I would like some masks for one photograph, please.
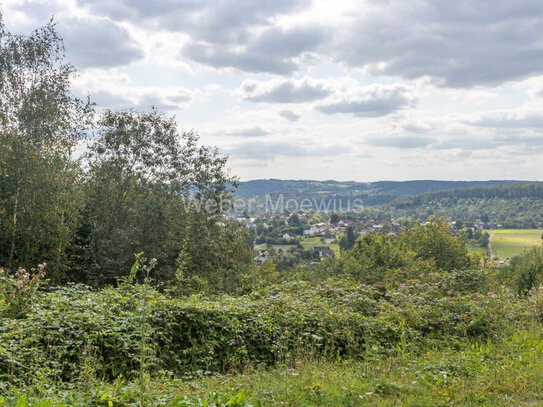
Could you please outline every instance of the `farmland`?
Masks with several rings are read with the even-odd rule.
[[[534,247],[540,246],[542,241],[542,231],[537,229],[497,229],[489,231],[492,236],[491,243],[494,256],[501,259],[512,257],[522,254],[527,249]]]

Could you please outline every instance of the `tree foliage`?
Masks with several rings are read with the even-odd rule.
[[[82,246],[88,245],[84,254],[88,257],[83,264],[89,281],[113,282],[115,278],[126,273],[130,266],[133,253],[145,251],[146,255],[157,259],[160,272],[156,277],[163,280],[173,277],[176,267],[176,260],[186,237],[190,239],[189,249],[194,268],[224,255],[216,241],[224,237],[219,222],[229,203],[229,188],[236,180],[225,171],[226,157],[220,156],[216,150],[198,145],[198,136],[193,132],[178,132],[175,120],[154,110],[147,113],[106,111],[100,118],[86,157],[89,168],[87,175],[85,195],[84,223],[88,228],[81,230]],[[200,251],[194,241],[207,249]]]
[[[229,205],[230,191],[237,181],[226,170],[227,157],[220,155],[215,148],[200,146],[196,132],[178,132],[175,120],[158,112],[107,111],[97,114],[91,110],[92,105],[75,98],[70,92],[70,83],[75,71],[65,60],[63,44],[52,22],[26,37],[9,34],[0,18],[0,225],[0,264],[13,271],[19,266],[28,268],[45,261],[48,265],[48,276],[57,281],[71,280],[96,285],[114,283],[118,277],[127,274],[135,254],[143,251],[159,263],[154,278],[163,282],[174,278],[181,249],[188,250],[190,262],[185,264],[185,273],[196,275],[198,270],[210,280],[214,267],[217,273],[233,268],[233,263],[246,264],[251,257],[245,236],[230,225],[222,223],[222,218]],[[87,151],[81,160],[74,159],[73,153],[77,146]]]
[[[77,220],[79,167],[71,158],[72,152],[83,135],[89,111],[88,106],[70,94],[70,80],[74,72],[73,67],[64,61],[64,48],[52,22],[27,36],[9,34],[0,16],[0,225],[0,263],[12,270],[18,265],[27,268],[46,260],[52,275],[59,274],[66,268],[65,252],[71,241]]]

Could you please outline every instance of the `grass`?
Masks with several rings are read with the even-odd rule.
[[[468,240],[467,245],[468,251],[471,253],[479,253],[485,255],[489,254],[488,253],[488,249],[484,247],[481,247],[477,241],[473,240]]]
[[[493,235],[492,240],[491,240],[494,256],[503,259],[516,256],[522,254],[525,250],[542,245],[542,238],[541,240],[542,231],[537,229],[495,229],[488,232]]]
[[[339,254],[340,250],[339,248],[339,244],[336,243],[332,244],[328,244],[328,245],[322,242],[323,237],[319,236],[303,236],[300,242],[305,250],[314,248],[315,247],[320,247],[324,246],[328,247],[336,253],[336,255]]]
[[[403,405],[429,406],[468,405],[540,405],[543,398],[543,363],[542,359],[543,343],[539,335],[521,331],[504,343],[467,346],[459,352],[434,350],[418,355],[403,354],[393,358],[369,360],[363,363],[349,362],[300,362],[292,366],[282,366],[276,369],[251,372],[240,375],[220,377],[188,384],[194,388],[209,392],[212,388],[224,392],[233,393],[244,390],[248,404],[267,406],[285,405],[290,406],[314,406]]]
[[[300,241],[305,250],[306,249],[311,248],[319,246],[323,246],[324,244],[322,241],[322,237],[320,236],[303,236]]]

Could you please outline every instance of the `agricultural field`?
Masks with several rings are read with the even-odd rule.
[[[498,258],[503,259],[516,256],[521,254],[526,250],[534,247],[541,246],[543,240],[541,238],[543,231],[538,229],[497,229],[495,230],[490,230],[492,251],[494,256]]]

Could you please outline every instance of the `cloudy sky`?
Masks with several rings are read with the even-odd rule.
[[[355,1],[277,0],[4,0],[2,6],[5,23],[12,32],[25,34],[55,17],[69,57],[79,72],[73,88],[77,95],[89,94],[100,107],[149,109],[151,105],[176,116],[181,130],[196,129],[204,143],[214,145],[230,156],[230,168],[243,180],[260,178],[372,180],[438,179],[451,180],[512,179],[543,180],[543,0],[361,0]]]

